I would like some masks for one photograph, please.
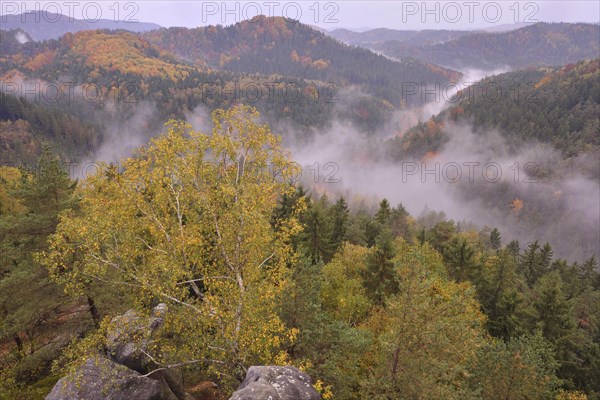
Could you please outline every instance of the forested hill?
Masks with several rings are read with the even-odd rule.
[[[459,69],[468,68],[494,69],[503,66],[517,68],[529,66],[555,66],[598,57],[600,53],[600,24],[538,23],[520,29],[498,33],[476,33],[460,37],[443,43],[423,45],[416,45],[410,42],[390,41],[376,45],[374,48],[390,56],[398,58],[416,58],[428,62]]]
[[[193,63],[236,72],[286,75],[308,79],[313,79],[345,85],[352,84],[362,86],[366,91],[399,105],[402,99],[402,84],[406,82],[449,82],[461,78],[459,73],[430,64],[412,60],[396,62],[362,48],[348,46],[306,25],[281,18],[257,17],[248,21],[244,21],[228,27],[212,26],[193,29],[179,28],[163,29],[146,33],[143,37],[153,44]]]
[[[18,39],[28,35],[22,30],[0,31],[0,76],[7,89],[0,106],[1,119],[9,122],[0,139],[0,154],[4,160],[34,160],[39,154],[42,140],[50,142],[63,157],[84,156],[99,147],[101,135],[95,140],[90,139],[89,132],[101,132],[107,124],[128,121],[142,105],[155,108],[143,121],[146,136],[161,129],[162,123],[171,118],[188,118],[199,106],[210,110],[240,102],[252,104],[272,123],[281,121],[303,132],[325,125],[337,117],[349,118],[354,125],[366,131],[374,131],[388,119],[394,107],[401,107],[401,82],[408,80],[446,82],[458,76],[455,72],[409,64],[396,63],[368,51],[343,45],[306,26],[279,24],[284,20],[275,20],[265,24],[242,24],[229,28],[212,27],[196,30],[182,30],[182,39],[175,35],[179,30],[171,29],[144,36],[132,32],[99,30],[68,33],[59,39],[40,42]],[[253,64],[246,59],[249,71],[240,71],[240,58],[230,58],[235,53],[250,58],[254,47],[270,53],[272,64],[279,65],[284,76],[274,74],[262,64]],[[191,63],[176,54],[187,53],[186,46],[206,53],[206,62]],[[21,93],[12,89],[21,88],[24,82],[41,90],[36,94],[29,93],[24,101],[10,97]],[[344,97],[344,107],[337,113],[336,103],[342,100],[342,90],[357,85],[364,93]],[[325,61],[319,57],[326,57],[311,44],[313,40],[333,49]],[[377,80],[368,73],[369,63],[385,70]],[[113,104],[117,110],[109,119],[102,113],[106,104]],[[249,34],[253,29],[258,32],[265,29],[272,33],[261,36]],[[223,51],[223,65],[216,59],[220,47]],[[59,102],[49,99],[57,87]],[[172,48],[166,38],[182,45]],[[65,126],[67,113],[73,116]],[[280,34],[288,38],[285,46]]]
[[[187,119],[197,108],[210,110],[240,102],[251,104],[261,110],[269,121],[285,121],[301,129],[322,125],[332,118],[335,90],[320,82],[291,77],[284,80],[277,77],[257,74],[252,76],[193,66],[180,60],[134,33],[122,31],[87,31],[64,35],[58,40],[20,43],[15,37],[21,30],[0,31],[0,75],[5,91],[0,100],[0,120],[11,122],[10,129],[3,130],[0,140],[0,159],[8,161],[17,159],[26,163],[37,158],[42,140],[51,143],[55,151],[67,158],[83,156],[97,149],[102,135],[96,135],[96,140],[90,140],[88,132],[102,132],[106,125],[124,123],[142,110],[146,116],[138,129],[148,136],[160,130],[164,122],[171,118]],[[372,108],[380,110],[383,100],[367,97],[367,103],[373,102]],[[363,118],[367,126],[378,123],[371,114]],[[62,122],[67,114],[73,116],[68,127]],[[259,88],[258,95],[245,89],[250,86]],[[23,100],[17,98],[23,94],[22,89],[30,90]],[[294,98],[294,102],[286,101],[283,93]],[[83,126],[79,121],[86,121],[96,127]]]
[[[42,143],[53,143],[67,161],[72,156],[90,154],[102,143],[103,133],[99,125],[92,123],[90,116],[79,116],[51,107],[45,107],[34,102],[28,102],[23,98],[5,95],[0,102],[0,158],[3,164],[20,165],[18,164],[33,165],[37,160],[42,148]]]
[[[7,30],[20,29],[28,33],[31,38],[38,41],[53,39],[57,39],[61,36],[69,32],[73,33],[86,30],[107,29],[120,29],[135,32],[142,32],[160,28],[159,24],[140,22],[133,22],[134,18],[129,18],[133,21],[118,21],[114,19],[87,20],[74,18],[70,18],[68,15],[58,14],[42,11],[33,11],[22,14],[13,15],[9,14],[3,15],[2,20],[2,29]],[[135,13],[130,13],[123,14],[134,15]],[[127,15],[122,16],[127,19]]]
[[[395,162],[402,162],[411,158],[433,163],[470,161],[474,159],[482,162],[510,160],[511,167],[503,167],[503,182],[476,181],[472,183],[460,182],[453,186],[457,196],[464,202],[474,201],[486,211],[481,215],[497,215],[496,224],[505,230],[510,229],[516,237],[532,240],[539,238],[552,244],[557,255],[572,259],[583,258],[587,254],[598,254],[598,183],[600,179],[600,161],[597,156],[600,146],[600,65],[597,59],[553,69],[538,69],[508,73],[488,78],[456,95],[454,106],[387,141],[384,148]]]
[[[471,123],[476,132],[485,132],[497,128],[514,147],[533,140],[552,144],[566,158],[573,157],[585,152],[593,153],[598,151],[600,144],[600,63],[598,59],[568,65],[558,68],[542,68],[512,72],[486,78],[475,85],[460,92],[451,100],[454,105],[425,123],[421,123],[404,134],[402,138],[393,139],[395,143],[401,143],[393,152],[398,159],[407,153],[415,155],[438,150],[447,138],[444,128],[446,121]]]
[[[374,132],[388,120],[394,109],[406,106],[402,97],[403,83],[409,82],[443,83],[461,78],[457,72],[415,61],[395,62],[368,50],[343,44],[306,25],[275,19],[261,18],[227,27],[213,26],[195,29],[175,28],[158,30],[143,34],[121,30],[99,30],[67,33],[56,40],[34,41],[22,30],[0,31],[0,78],[12,89],[27,81],[42,91],[36,95],[28,95],[26,101],[37,103],[29,107],[26,102],[0,101],[0,114],[14,125],[3,134],[0,154],[12,152],[11,158],[30,160],[39,155],[40,141],[50,141],[62,156],[70,156],[93,152],[100,141],[89,141],[88,132],[101,131],[103,126],[116,120],[124,122],[133,115],[140,104],[151,105],[154,109],[143,122],[147,136],[158,130],[169,118],[188,118],[199,106],[211,110],[241,102],[254,105],[270,123],[282,122],[303,132],[326,125],[337,118],[348,119],[363,132]],[[75,116],[74,121],[85,120],[97,127],[81,127],[81,138],[73,140],[73,126],[80,126],[80,122],[73,122],[69,129],[61,130],[62,123],[52,123],[48,132],[41,132],[34,115],[52,115],[57,109]],[[45,89],[56,88],[57,81],[60,101],[47,101]],[[106,104],[114,104],[118,112],[110,118],[101,115]],[[28,137],[27,146],[21,146],[19,137]],[[21,95],[8,90],[7,95]],[[336,107],[337,102],[343,102],[344,107]],[[68,89],[74,83],[76,91]],[[420,96],[410,96],[416,102]]]

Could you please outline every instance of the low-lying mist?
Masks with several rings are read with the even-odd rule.
[[[305,166],[303,183],[314,188],[317,193],[326,192],[331,198],[340,195],[372,198],[371,209],[376,206],[375,200],[386,198],[394,205],[402,203],[412,216],[418,216],[425,210],[443,211],[452,220],[474,223],[479,227],[497,227],[502,232],[504,244],[516,238],[524,246],[530,241],[551,242],[556,256],[573,260],[580,260],[599,253],[600,233],[600,183],[580,173],[561,169],[561,155],[548,145],[540,143],[529,143],[513,153],[499,132],[474,133],[470,126],[446,121],[445,126],[450,139],[439,152],[420,160],[408,159],[395,162],[384,159],[385,141],[368,136],[343,123],[335,123],[328,131],[314,137],[312,141],[301,146],[290,145],[296,161]]]
[[[512,151],[498,131],[476,132],[468,125],[446,121],[445,125],[449,140],[440,151],[421,160],[409,159],[393,162],[385,157],[386,139],[441,111],[451,103],[440,101],[426,103],[422,107],[397,111],[386,126],[379,131],[365,133],[344,120],[332,121],[329,128],[313,133],[308,139],[293,127],[271,121],[273,133],[282,135],[296,162],[303,166],[302,184],[316,193],[327,193],[330,198],[343,195],[349,200],[352,207],[374,212],[380,199],[387,198],[394,206],[400,203],[416,218],[426,210],[442,211],[451,219],[481,228],[486,226],[500,229],[505,244],[514,239],[519,240],[523,249],[530,241],[551,242],[556,256],[572,260],[581,260],[600,253],[600,185],[597,179],[587,177],[578,169],[564,169],[560,155],[551,146],[540,143],[529,143],[520,147],[517,152]],[[149,132],[144,123],[157,111],[152,103],[136,104],[127,120],[117,118],[118,111],[110,104],[105,107],[106,128],[104,144],[94,156],[93,161],[117,162],[158,132]],[[194,129],[206,132],[211,130],[210,113],[205,107],[199,107],[185,115]],[[473,71],[466,73],[461,89],[468,83],[501,71]],[[339,95],[354,95],[356,91],[350,90]],[[344,107],[343,97],[337,106]]]
[[[511,240],[519,240],[522,248],[532,241],[548,242],[552,245],[556,256],[572,260],[581,260],[600,253],[600,183],[593,174],[585,174],[585,168],[567,168],[560,155],[552,146],[543,143],[531,142],[521,145],[516,152],[497,131],[475,132],[469,124],[444,121],[449,140],[440,151],[418,160],[409,159],[393,162],[385,157],[385,139],[429,118],[451,105],[450,95],[444,95],[436,102],[429,102],[418,108],[397,111],[386,128],[379,132],[364,133],[345,122],[335,121],[330,129],[313,136],[309,142],[297,142],[289,131],[285,136],[296,161],[304,167],[303,184],[312,188],[318,193],[327,193],[330,198],[341,195],[360,199],[358,207],[375,210],[379,199],[386,198],[394,205],[401,203],[415,217],[428,210],[442,211],[450,218],[467,226],[474,224],[479,227],[497,227],[502,232],[505,245]],[[507,71],[500,69],[495,71],[468,70],[464,75],[463,82],[456,86],[463,90],[469,84],[485,77]],[[585,164],[586,155],[581,155],[575,164]]]

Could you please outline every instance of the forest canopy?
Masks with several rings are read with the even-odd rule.
[[[507,399],[597,398],[600,381],[594,372],[599,361],[600,278],[594,258],[580,264],[552,258],[552,247],[535,243],[521,250],[518,242],[503,244],[499,230],[466,230],[439,214],[414,219],[401,207],[382,200],[376,214],[350,210],[343,196],[332,202],[325,196],[311,196],[295,183],[295,164],[266,124],[260,124],[256,110],[242,106],[213,112],[213,132],[200,134],[184,122],[170,121],[167,131],[118,166],[107,165],[74,188],[47,148],[43,160],[44,180],[15,169],[4,171],[1,194],[7,207],[0,216],[4,250],[20,242],[29,255],[18,267],[3,263],[2,286],[44,281],[44,303],[53,298],[54,309],[29,309],[11,330],[5,322],[1,331],[15,342],[14,357],[2,371],[1,395],[16,398],[37,398],[45,389],[28,383],[75,366],[100,350],[117,327],[114,317],[128,307],[144,314],[163,301],[169,309],[164,325],[147,350],[158,368],[178,368],[192,381],[217,381],[223,396],[235,388],[251,365],[286,364],[298,366],[311,374],[324,399],[384,398]],[[65,331],[71,340],[51,348],[64,354],[41,370],[27,369],[38,358],[51,326]],[[43,220],[48,245],[24,245]],[[85,305],[77,319],[68,316],[75,304]],[[11,297],[0,297],[0,310],[6,311]]]

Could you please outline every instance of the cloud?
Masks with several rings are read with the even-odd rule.
[[[24,44],[30,41],[30,40],[26,34],[20,31],[17,31],[15,34],[15,38],[20,44]]]

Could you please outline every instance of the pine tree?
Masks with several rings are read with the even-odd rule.
[[[342,245],[347,238],[348,225],[349,221],[349,211],[344,197],[342,195],[331,209],[332,229],[331,237],[332,251],[335,253]]]
[[[515,261],[518,261],[520,256],[520,246],[519,241],[515,240],[512,240],[506,247],[509,252]]]
[[[490,244],[492,249],[495,250],[499,250],[501,247],[501,235],[498,229],[494,228],[491,232],[490,235]]]
[[[537,241],[530,243],[530,244],[520,258],[519,269],[529,287],[533,287],[534,285],[541,276],[542,268],[542,260],[540,252],[540,247]]]
[[[384,229],[377,238],[375,245],[367,257],[367,267],[364,273],[364,283],[367,293],[375,305],[383,305],[388,297],[396,293],[398,289],[398,282],[396,276],[393,259],[395,255],[394,243],[389,229]]]
[[[580,268],[580,277],[584,282],[585,284],[590,286],[596,290],[600,289],[600,274],[598,270],[598,264],[594,256],[593,256],[583,262]]]
[[[390,219],[392,211],[390,207],[389,203],[387,199],[382,199],[379,204],[379,208],[377,212],[371,220],[367,224],[365,228],[365,234],[368,246],[370,247],[375,246],[377,239],[384,230],[390,230]]]
[[[278,202],[277,206],[273,212],[271,219],[271,223],[274,228],[280,228],[280,225],[293,216],[294,212],[301,206],[300,202],[306,201],[307,194],[303,187],[299,186],[292,194],[284,193]]]
[[[514,337],[522,331],[522,311],[524,298],[518,289],[523,286],[516,270],[516,263],[510,251],[505,249],[497,252],[495,256],[489,257],[485,261],[480,274],[474,282],[477,288],[478,296],[484,311],[488,317],[486,324],[489,332],[494,336],[506,341]]]
[[[532,306],[534,313],[534,324],[550,342],[556,345],[563,339],[571,333],[574,327],[574,322],[572,309],[572,305],[566,298],[563,291],[563,283],[558,272],[554,271],[543,276],[535,286],[532,293],[533,297]]]
[[[444,246],[443,255],[444,259],[450,274],[457,282],[461,282],[471,277],[475,264],[474,256],[475,254],[475,249],[467,243],[466,239],[459,237],[454,237]]]
[[[327,199],[324,197],[317,201],[313,201],[309,202],[308,206],[302,217],[302,221],[304,225],[304,230],[301,235],[302,244],[313,263],[328,262],[333,254],[332,231],[331,220],[326,216],[327,212]]]
[[[549,271],[553,255],[553,251],[549,243],[545,243],[543,247],[541,248],[540,253],[540,269],[537,274],[538,274],[538,278],[545,274]]]
[[[393,237],[401,237],[408,241],[412,240],[411,239],[412,231],[412,223],[408,213],[402,204],[398,204],[395,208],[391,210],[390,221],[389,223]]]
[[[58,323],[57,319],[64,311],[67,302],[61,288],[49,280],[48,270],[38,263],[36,255],[47,248],[46,239],[54,231],[58,222],[58,214],[72,204],[72,195],[74,184],[48,146],[44,146],[36,171],[23,171],[20,187],[14,191],[13,195],[23,207],[22,211],[0,216],[0,272],[0,331],[3,338],[13,340],[22,362],[26,362],[28,357],[34,357],[36,353],[43,345],[42,333]],[[40,373],[45,371],[51,359],[37,360],[41,364],[31,371],[21,371],[16,380],[23,382],[31,382],[38,378]],[[58,341],[51,344],[50,351],[56,356],[60,345],[66,343]],[[67,334],[64,340],[70,339]]]
[[[381,225],[385,225],[389,223],[390,218],[391,214],[391,210],[390,205],[387,199],[382,199],[379,204],[379,208],[376,214],[375,215],[375,220],[381,224]]]

